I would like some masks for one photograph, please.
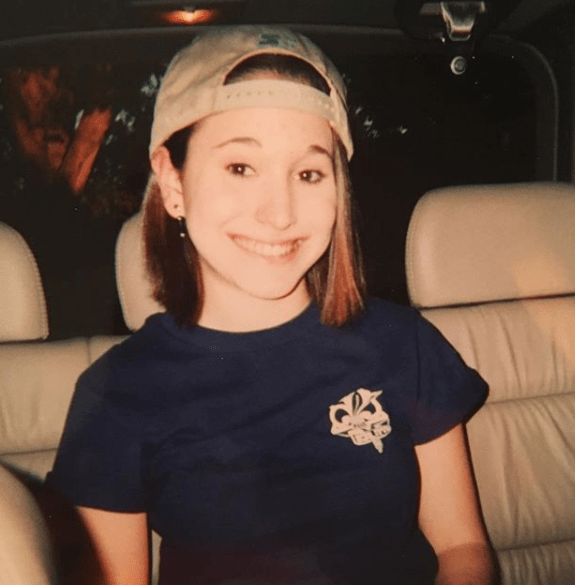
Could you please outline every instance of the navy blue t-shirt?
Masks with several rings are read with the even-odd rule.
[[[162,585],[206,584],[389,585],[432,584],[436,569],[435,555],[417,526],[419,479],[414,447],[441,435],[473,413],[486,398],[486,386],[433,327],[415,311],[373,299],[359,319],[341,329],[322,326],[314,304],[294,320],[276,328],[252,333],[225,333],[199,327],[189,330],[179,328],[167,313],[150,316],[143,328],[99,360],[80,377],[54,468],[48,480],[78,505],[125,512],[147,511],[150,524],[163,538],[160,577]]]

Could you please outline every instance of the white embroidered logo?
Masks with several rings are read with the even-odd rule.
[[[391,428],[389,416],[383,409],[377,399],[383,391],[372,391],[361,388],[341,398],[340,403],[330,406],[329,416],[332,423],[331,434],[350,438],[355,445],[364,445],[371,442],[379,453],[383,453],[383,438],[390,434]]]
[[[279,34],[273,33],[261,33],[258,38],[259,38],[257,45],[260,48],[272,47],[289,49],[293,49],[297,46],[297,42],[291,39],[285,37]]]

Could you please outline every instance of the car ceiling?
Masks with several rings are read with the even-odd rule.
[[[187,7],[191,4],[196,8],[220,8],[224,14],[231,15],[226,22],[267,22],[332,26],[340,25],[392,29],[405,28],[401,14],[417,13],[425,0],[194,0],[80,0],[2,0],[3,15],[0,19],[0,39],[14,39],[19,37],[84,31],[141,28],[146,24],[143,16],[154,10],[170,10]],[[544,15],[572,2],[572,0],[484,0],[489,13],[497,13],[496,22],[490,27],[504,33],[517,31],[528,27]]]

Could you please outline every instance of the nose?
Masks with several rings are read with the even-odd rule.
[[[296,211],[295,206],[294,193],[289,180],[275,180],[268,185],[259,202],[256,212],[256,219],[260,222],[268,225],[278,230],[285,230],[295,223],[296,219]]]

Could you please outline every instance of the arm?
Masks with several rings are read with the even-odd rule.
[[[428,443],[416,446],[416,452],[420,468],[422,482],[419,521],[421,528],[436,552],[439,562],[439,569],[435,585],[493,585],[497,582],[494,557],[484,529],[475,488],[474,480],[468,455],[463,425],[459,425],[452,430]]]
[[[149,585],[149,555],[147,517],[145,513],[120,513],[79,506],[78,511],[90,538],[90,545],[86,547],[78,561],[74,574],[70,576],[70,583],[89,585]]]

